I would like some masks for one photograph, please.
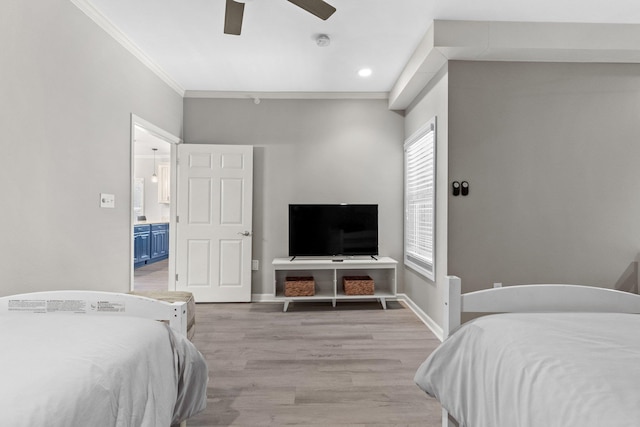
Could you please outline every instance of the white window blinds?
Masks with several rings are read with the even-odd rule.
[[[435,223],[435,166],[436,122],[435,117],[407,140],[404,145],[405,155],[405,265],[424,275],[434,281]]]

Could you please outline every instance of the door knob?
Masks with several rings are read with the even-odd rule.
[[[250,236],[251,234],[251,232],[247,231],[243,231],[245,232],[238,232],[239,235],[246,236]]]

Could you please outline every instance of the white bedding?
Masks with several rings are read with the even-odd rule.
[[[170,426],[203,409],[206,404],[207,367],[202,355],[182,336],[176,334],[163,323],[141,318],[71,315],[9,315],[0,317],[0,425],[33,427],[110,426]]]
[[[434,351],[420,367],[415,376],[415,381],[421,389],[439,400],[444,408],[464,427],[587,427],[640,426],[640,315],[607,313],[543,313],[533,314],[514,313],[484,316],[462,326]]]

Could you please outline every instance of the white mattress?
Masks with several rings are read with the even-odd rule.
[[[546,313],[542,314],[501,314],[482,317],[464,325],[431,354],[418,370],[414,378],[420,388],[440,401],[445,409],[464,427],[577,427],[640,426],[640,315],[605,313]]]
[[[0,317],[0,419],[2,425],[33,427],[108,426],[169,426],[203,409],[206,404],[207,369],[205,360],[190,342],[172,331],[163,323],[139,318],[72,315],[9,315]]]

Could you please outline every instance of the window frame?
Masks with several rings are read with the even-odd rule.
[[[436,239],[436,174],[437,160],[436,156],[437,136],[436,117],[434,116],[411,136],[405,140],[404,147],[404,247],[404,265],[430,280],[435,281]],[[420,148],[415,145],[422,143],[430,145],[422,148],[426,153],[427,158],[431,155],[431,160],[426,160],[426,169],[420,172],[418,180],[427,180],[427,189],[431,183],[431,191],[427,190],[427,196],[424,201],[427,212],[424,221],[414,225],[413,229],[425,230],[425,234],[416,240],[408,234],[413,231],[410,222],[420,221],[411,208],[410,184],[409,180],[412,175],[415,179],[415,173],[411,170],[409,154],[412,148]],[[408,242],[426,239],[424,247],[416,248],[426,252],[419,253],[411,246],[420,246],[419,242],[414,245]],[[419,166],[424,167],[425,163],[421,162]]]

